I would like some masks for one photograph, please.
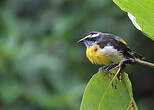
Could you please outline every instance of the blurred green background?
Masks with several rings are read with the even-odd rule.
[[[135,28],[127,16],[127,13],[124,12],[110,0],[36,0],[0,0],[0,110],[79,110],[82,96],[85,86],[94,73],[96,73],[99,67],[90,63],[85,56],[85,47],[76,43],[76,41],[83,37],[87,33],[91,31],[98,31],[116,34],[125,39],[130,47],[145,56],[148,61],[154,62],[154,43]],[[132,65],[134,66],[129,66],[124,70],[127,71],[132,82],[134,95],[135,99],[140,110],[152,110],[154,107],[154,70],[148,67],[138,66]]]

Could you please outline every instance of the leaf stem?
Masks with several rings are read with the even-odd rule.
[[[152,63],[138,59],[134,59],[134,63],[136,63],[142,65],[148,66],[154,68],[154,63]]]

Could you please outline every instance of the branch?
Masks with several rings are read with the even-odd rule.
[[[148,66],[154,68],[154,63],[152,63],[138,59],[134,59],[134,63],[136,63],[142,65]]]

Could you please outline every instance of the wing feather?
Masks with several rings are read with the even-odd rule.
[[[120,52],[127,58],[136,58],[143,59],[142,55],[139,54],[133,51],[128,47],[126,42],[121,38],[115,35],[111,34],[102,33],[102,34],[99,40],[98,39],[99,42],[98,43],[102,49],[107,45],[111,45],[112,46]]]

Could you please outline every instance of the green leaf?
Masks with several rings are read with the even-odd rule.
[[[143,32],[148,35],[148,37],[152,39],[153,41],[154,39],[154,1],[152,0],[113,0],[113,2],[119,6],[122,10],[128,12],[128,14],[130,18],[135,26],[136,27]]]
[[[116,78],[112,80],[113,77],[112,77],[108,75],[104,75],[104,73],[102,72],[98,72],[100,73],[97,73],[92,77],[87,86],[84,93],[81,105],[80,110],[137,110],[137,107],[133,98],[131,82],[130,81],[127,74],[125,73],[122,74],[122,80],[118,80],[117,76]]]

